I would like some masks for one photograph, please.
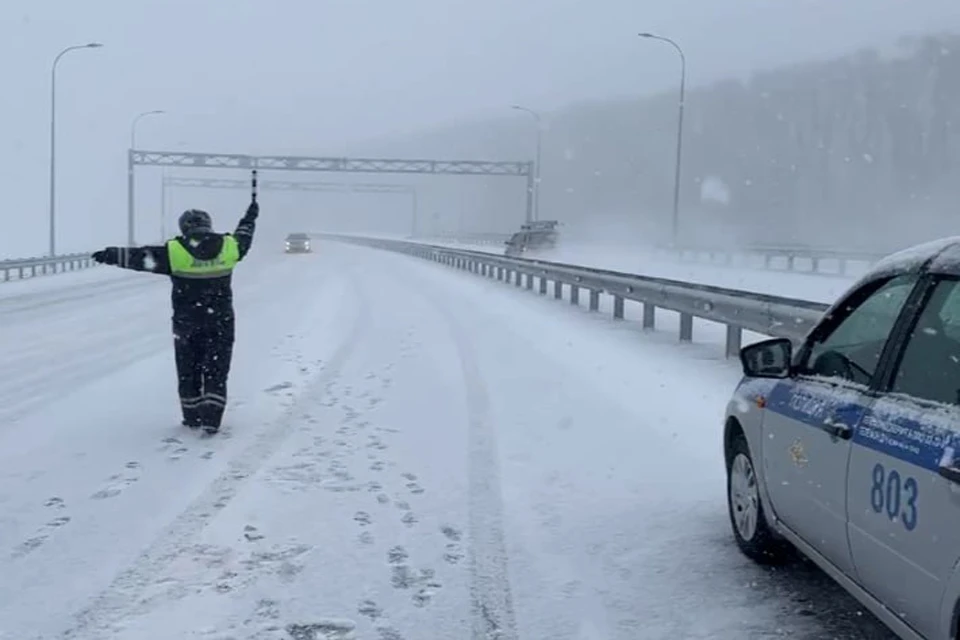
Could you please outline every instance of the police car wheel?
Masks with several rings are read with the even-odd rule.
[[[767,522],[760,495],[759,483],[746,440],[743,435],[738,435],[733,442],[727,469],[727,488],[728,510],[735,539],[740,550],[748,557],[761,564],[778,564],[786,560],[789,554],[789,545],[773,533]]]

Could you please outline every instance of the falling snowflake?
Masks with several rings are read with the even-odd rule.
[[[155,271],[157,267],[157,262],[152,252],[147,251],[144,258],[143,263],[145,269],[151,271]]]

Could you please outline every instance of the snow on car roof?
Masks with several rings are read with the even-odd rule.
[[[879,277],[918,271],[926,265],[927,270],[931,272],[956,275],[960,275],[960,235],[939,239],[913,246],[891,254],[877,262],[860,280],[864,281],[873,280]]]

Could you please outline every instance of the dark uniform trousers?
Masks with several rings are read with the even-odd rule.
[[[175,329],[175,358],[179,383],[179,393],[185,425],[220,427],[227,401],[227,384],[231,363],[235,332],[233,319],[219,319],[206,325]]]

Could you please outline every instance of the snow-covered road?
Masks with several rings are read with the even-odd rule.
[[[17,639],[371,639],[632,640],[670,638],[890,638],[820,573],[804,565],[774,572],[755,567],[736,551],[728,527],[719,436],[722,411],[739,373],[704,327],[701,342],[679,346],[667,332],[649,333],[522,291],[414,258],[334,243],[320,243],[312,256],[254,255],[235,275],[239,326],[225,433],[204,440],[178,426],[166,281],[136,274],[1,298],[0,447],[0,639]],[[355,626],[354,637],[334,629]]]

